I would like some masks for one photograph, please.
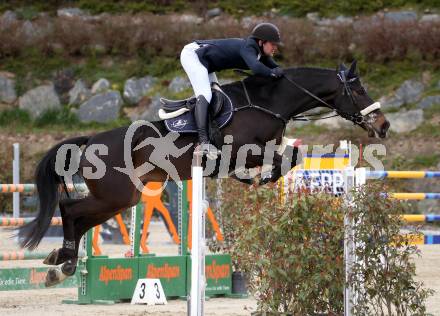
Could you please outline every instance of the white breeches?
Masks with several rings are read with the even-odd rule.
[[[215,73],[208,74],[208,71],[204,65],[200,61],[197,54],[196,55],[196,50],[200,47],[196,42],[185,45],[181,52],[180,59],[182,65],[189,79],[193,89],[196,97],[202,94],[209,103],[212,98],[211,86],[210,82],[218,82]]]

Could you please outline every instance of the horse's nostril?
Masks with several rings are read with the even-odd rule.
[[[389,121],[385,121],[383,125],[382,126],[382,130],[385,134],[386,133],[390,126],[390,125]]]

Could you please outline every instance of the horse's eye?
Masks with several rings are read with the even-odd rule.
[[[364,95],[366,94],[366,90],[362,87],[360,88],[355,90],[355,93],[359,95]]]

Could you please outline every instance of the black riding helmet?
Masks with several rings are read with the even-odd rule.
[[[258,23],[260,24],[256,25],[252,31],[251,36],[260,40],[272,42],[278,45],[282,45],[281,41],[280,32],[278,28],[274,24],[270,23]]]

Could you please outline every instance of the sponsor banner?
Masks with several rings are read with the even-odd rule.
[[[20,268],[4,269],[0,269],[0,291],[17,290],[40,289],[45,288],[45,280],[47,272],[49,268],[42,267],[40,268]],[[61,287],[71,288],[78,286],[78,279],[77,277],[78,273],[76,273],[76,276],[67,278],[65,281],[56,286]]]

